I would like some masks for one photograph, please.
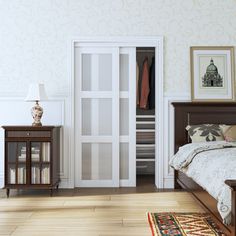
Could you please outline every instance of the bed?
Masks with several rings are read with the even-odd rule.
[[[229,125],[236,124],[236,103],[194,103],[188,102],[184,103],[176,102],[171,104],[174,106],[175,122],[175,154],[179,149],[179,148],[188,143],[190,143],[190,139],[186,130],[185,127],[190,124],[192,125],[197,124],[227,124]],[[228,225],[223,224],[222,219],[217,209],[217,201],[206,191],[203,188],[181,171],[175,171],[175,188],[177,189],[181,188],[191,192],[193,195],[205,209],[211,213],[213,217],[222,228],[224,232],[231,235],[236,236],[236,179],[229,179],[225,181],[225,184],[229,186],[231,190],[231,223]]]

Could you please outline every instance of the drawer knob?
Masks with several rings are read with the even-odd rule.
[[[30,132],[27,132],[27,136],[30,136]]]

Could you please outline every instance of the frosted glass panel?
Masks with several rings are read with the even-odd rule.
[[[99,131],[99,135],[112,135],[112,99],[99,99],[99,112],[97,118],[95,115],[94,117],[95,121],[98,117]]]
[[[129,179],[129,144],[127,143],[120,143],[120,179]],[[135,168],[134,166],[133,168]]]
[[[95,99],[86,98],[82,99],[82,135],[112,135],[112,99]]]
[[[111,91],[112,89],[112,55],[110,54],[100,54],[99,57],[99,91]]]
[[[92,170],[91,165],[92,161],[91,160],[92,156],[91,151],[91,146],[93,145],[89,144],[82,144],[82,179],[86,180],[91,179],[92,179]]]
[[[127,99],[120,99],[120,135],[129,135],[129,100]]]
[[[91,123],[92,114],[91,101],[93,99],[82,99],[82,135],[89,135],[93,134],[91,132],[92,121]]]
[[[92,68],[91,61],[91,55],[89,54],[83,54],[82,57],[82,90],[85,91],[90,91],[91,89],[91,66]]]
[[[82,54],[82,91],[111,91],[112,89],[112,55],[110,54]]]
[[[111,180],[112,178],[112,144],[108,143],[85,143],[83,144],[82,145],[82,180]]]
[[[129,89],[129,55],[125,54],[120,54],[120,91],[128,91]]]

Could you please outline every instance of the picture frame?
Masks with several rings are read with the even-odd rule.
[[[235,97],[234,92],[235,91],[234,84],[234,47],[232,46],[190,46],[191,78],[191,98],[193,102],[200,102],[198,101],[207,102],[218,102],[235,101]]]

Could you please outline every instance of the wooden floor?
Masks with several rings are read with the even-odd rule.
[[[186,212],[203,212],[202,208],[197,204],[190,194],[185,192],[163,191],[159,191],[151,184],[144,184],[136,188],[97,189],[58,190],[51,198],[48,191],[12,191],[9,199],[7,199],[3,190],[0,191],[0,235],[25,236],[69,236],[73,235],[80,236],[127,236],[125,235],[139,236],[152,235],[148,223],[146,214],[148,211],[153,212],[169,211]]]

